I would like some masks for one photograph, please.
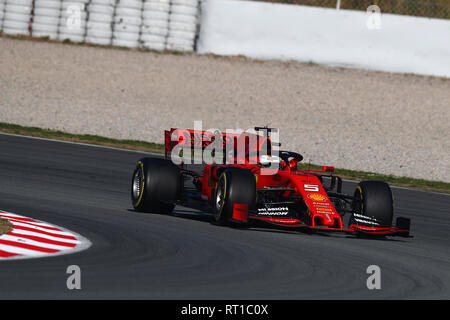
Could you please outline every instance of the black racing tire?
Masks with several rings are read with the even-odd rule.
[[[380,181],[361,181],[355,189],[354,196],[355,200],[353,203],[353,209],[356,213],[370,218],[374,218],[381,226],[391,226],[393,219],[393,197],[391,189],[387,183]],[[350,220],[351,225],[353,222],[354,217],[353,214]]]
[[[175,206],[175,202],[179,197],[181,190],[181,178],[180,169],[169,160],[161,158],[152,158],[146,157],[139,160],[133,173],[131,185],[131,198],[132,204],[135,210],[140,212],[157,213],[171,213]]]
[[[249,210],[254,208],[256,205],[256,179],[253,173],[248,170],[237,168],[228,168],[221,174],[214,193],[214,199],[213,206],[216,222],[221,225],[232,225],[231,220],[233,212],[234,203],[247,204]]]

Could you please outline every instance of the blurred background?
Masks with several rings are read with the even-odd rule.
[[[429,17],[433,18],[450,19],[450,0],[260,0],[266,2],[281,3],[313,6],[357,10],[365,11],[371,5],[378,5],[380,8],[382,13],[390,13],[415,16]]]

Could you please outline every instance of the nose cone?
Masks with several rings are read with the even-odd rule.
[[[317,226],[332,226],[334,222],[332,218],[330,217],[319,215],[321,216],[315,216],[314,219],[314,225]]]
[[[316,227],[320,226],[333,227],[339,227],[339,219],[332,216],[328,214],[322,214],[314,217],[313,222],[314,220],[314,226]]]

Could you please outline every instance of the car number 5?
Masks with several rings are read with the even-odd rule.
[[[309,191],[318,192],[319,191],[319,187],[318,185],[304,184],[304,189],[305,191]]]

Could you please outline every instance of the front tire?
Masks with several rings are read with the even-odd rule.
[[[355,199],[352,206],[355,213],[367,217],[367,221],[376,222],[381,226],[391,226],[393,219],[393,198],[391,189],[387,183],[379,181],[364,181],[359,183],[355,190],[354,197]],[[355,217],[353,214],[350,220],[350,224],[355,223]],[[376,224],[371,226],[377,226]]]
[[[180,169],[169,160],[160,158],[150,158],[146,157],[139,160],[133,174],[131,185],[131,202],[136,211],[154,213],[171,213],[175,206],[175,202],[179,197],[181,186]]]

